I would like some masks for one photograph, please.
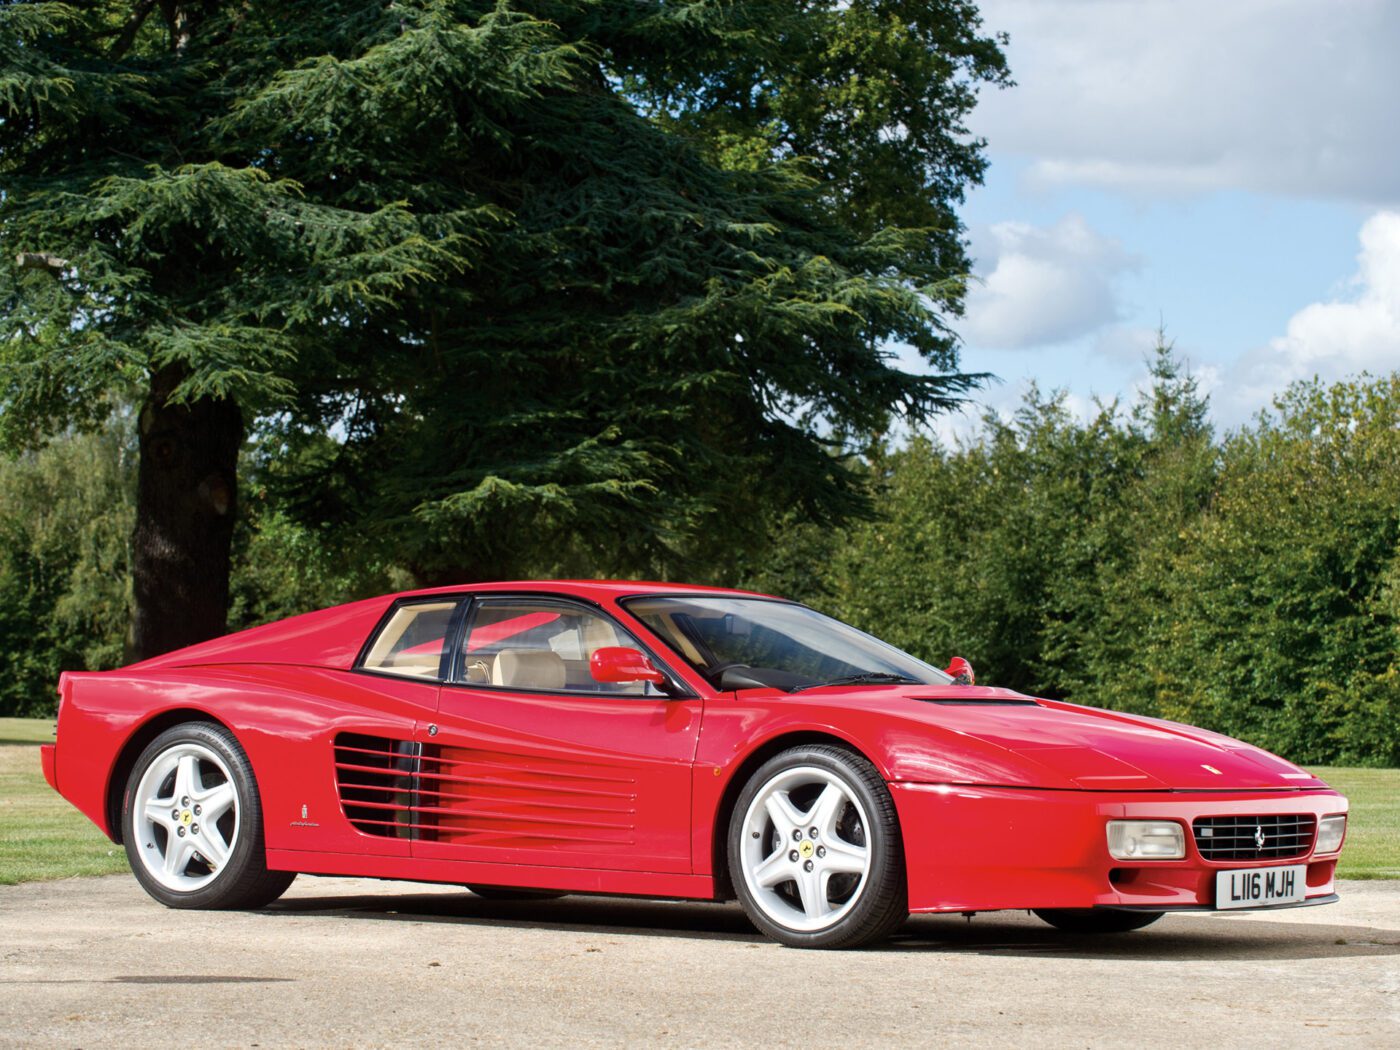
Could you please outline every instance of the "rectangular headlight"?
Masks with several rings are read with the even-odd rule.
[[[1183,828],[1176,822],[1162,821],[1111,820],[1107,826],[1108,848],[1112,857],[1119,860],[1148,860],[1181,859],[1185,856]]]
[[[1335,815],[1322,818],[1319,825],[1316,847],[1314,853],[1321,854],[1336,852],[1341,846],[1345,833],[1347,817],[1343,815]]]

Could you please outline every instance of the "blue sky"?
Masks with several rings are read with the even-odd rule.
[[[1011,33],[1007,52],[1017,87],[986,93],[968,123],[987,142],[991,168],[963,209],[978,278],[959,329],[964,341],[962,368],[1001,377],[976,400],[1003,413],[1015,408],[1028,380],[1068,390],[1072,408],[1087,413],[1094,397],[1130,397],[1145,377],[1144,359],[1160,321],[1210,394],[1214,421],[1224,430],[1244,424],[1293,379],[1387,373],[1400,364],[1400,1],[1371,0],[982,0],[985,29]],[[946,435],[966,431],[978,409],[939,426]]]

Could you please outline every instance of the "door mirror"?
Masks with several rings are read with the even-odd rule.
[[[591,677],[599,683],[626,683],[642,681],[664,687],[667,681],[666,676],[654,666],[646,655],[634,648],[618,646],[606,646],[593,650],[589,661]]]
[[[959,656],[954,656],[944,673],[953,678],[953,685],[966,685],[970,686],[975,684],[975,675],[971,664],[965,659]]]

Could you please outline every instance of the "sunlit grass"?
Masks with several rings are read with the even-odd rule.
[[[1340,767],[1312,769],[1348,798],[1350,803],[1348,832],[1338,873],[1340,878],[1375,878],[1400,879],[1400,770]]]
[[[111,842],[85,817],[50,788],[42,775],[38,744],[53,740],[53,720],[0,718],[0,884],[111,873],[128,870],[124,850]]]

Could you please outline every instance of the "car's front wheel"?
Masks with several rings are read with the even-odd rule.
[[[260,907],[281,895],[294,879],[294,873],[270,871],[266,867],[261,805],[250,762],[233,735],[217,724],[193,721],[170,728],[154,739],[139,756],[128,780],[123,805],[123,840],[135,876],[153,898],[172,908],[236,909]]]
[[[1093,908],[1089,909],[1035,909],[1034,914],[1045,922],[1062,931],[1079,934],[1123,933],[1143,928],[1160,919],[1164,912],[1116,910],[1112,909]]]
[[[755,772],[737,799],[729,829],[728,852],[732,882],[749,919],[763,932],[789,946],[817,948],[850,948],[867,944],[886,936],[907,918],[907,888],[900,828],[889,791],[876,769],[864,757],[831,745],[796,746],[773,757]]]

